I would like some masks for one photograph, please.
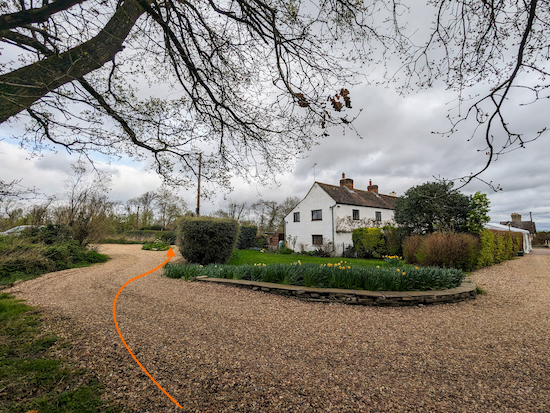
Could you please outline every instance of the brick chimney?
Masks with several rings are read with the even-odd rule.
[[[345,178],[345,173],[342,173],[342,178],[340,181],[340,186],[342,187],[346,187],[351,190],[353,190],[353,179]]]
[[[367,189],[367,190],[375,193],[378,194],[378,185],[372,185],[372,180],[369,180],[369,185]]]
[[[513,213],[511,214],[512,222],[520,222],[521,220],[521,215],[518,213]]]

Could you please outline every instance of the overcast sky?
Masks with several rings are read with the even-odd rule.
[[[450,137],[434,133],[447,131],[450,127],[447,115],[455,116],[456,93],[436,84],[434,88],[402,97],[394,89],[367,85],[351,88],[352,114],[362,110],[354,125],[360,136],[350,130],[332,129],[328,137],[295,164],[294,170],[274,177],[281,184],[268,187],[247,185],[235,179],[233,193],[219,193],[210,199],[201,201],[201,212],[205,214],[223,207],[229,199],[250,204],[260,199],[281,201],[288,196],[304,197],[314,181],[338,185],[342,173],[354,180],[355,188],[366,189],[370,180],[379,186],[379,192],[387,194],[394,191],[400,196],[410,187],[432,181],[437,177],[450,179],[467,175],[482,168],[486,161],[483,142],[479,137],[469,140],[473,124],[468,124]],[[503,188],[495,193],[485,184],[475,181],[461,190],[468,195],[478,191],[486,192],[491,202],[491,222],[509,221],[511,212],[519,212],[526,221],[531,213],[538,230],[550,230],[550,132],[523,148],[498,158],[480,178]],[[18,146],[17,141],[10,138],[22,131],[22,126],[13,122],[8,125],[0,125],[0,180],[9,181],[23,178],[22,185],[37,188],[47,196],[62,194],[67,173],[77,157],[61,149],[57,152],[44,152],[41,157],[32,157]],[[98,168],[112,174],[111,198],[122,202],[160,187],[161,181],[154,173],[147,171],[147,163],[134,163],[127,159],[107,164],[104,158],[96,157]],[[525,97],[513,94],[507,115],[516,132],[533,132],[544,126],[550,112],[550,98],[531,106],[517,107],[514,103]],[[194,210],[196,203],[196,186],[178,193],[187,201],[189,209]],[[376,76],[376,68],[369,67],[372,76]],[[484,92],[482,84],[478,92]]]
[[[275,176],[280,186],[262,187],[234,182],[234,191],[201,202],[201,212],[207,213],[224,206],[228,199],[252,203],[260,198],[279,201],[290,195],[304,197],[315,180],[337,186],[342,173],[353,179],[356,189],[366,189],[370,180],[379,186],[380,193],[397,192],[398,196],[411,187],[437,178],[456,178],[477,170],[485,164],[485,154],[477,150],[484,147],[480,141],[468,141],[468,131],[445,137],[431,132],[446,131],[449,126],[446,116],[453,92],[438,90],[430,90],[403,97],[390,89],[366,86],[352,89],[352,102],[354,107],[363,109],[355,124],[360,136],[352,132],[336,129],[301,160],[297,161],[293,172]],[[475,181],[461,190],[469,195],[478,190],[487,193],[491,202],[491,222],[507,221],[512,212],[519,212],[526,221],[531,212],[539,230],[550,230],[550,146],[546,135],[522,149],[501,157],[482,175],[483,179],[500,185],[503,190],[495,193],[487,185]],[[22,184],[36,187],[48,196],[62,194],[70,165],[78,159],[64,151],[43,153],[41,157],[33,158],[9,138],[0,143],[0,177],[6,181],[23,178]],[[112,174],[112,186],[111,197],[115,200],[123,201],[159,187],[161,180],[152,172],[148,172],[145,164],[133,163],[127,160],[108,164],[100,159],[99,168]],[[193,211],[196,205],[196,187],[179,192]],[[0,136],[7,138],[13,134],[13,128],[1,127]],[[550,113],[548,106],[540,110]]]

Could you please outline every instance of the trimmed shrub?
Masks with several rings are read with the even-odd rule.
[[[406,238],[403,244],[403,254],[407,263],[414,264],[419,264],[416,257],[416,254],[422,242],[422,237],[418,235],[413,235]]]
[[[483,229],[477,237],[471,234],[435,233],[422,236],[411,236],[404,241],[404,253],[407,263],[428,266],[434,266],[463,269],[467,271],[495,264],[513,258],[521,248],[521,234],[505,231],[500,231]]]
[[[357,251],[359,255],[365,258],[378,257],[385,253],[385,242],[380,228],[358,228],[353,231],[352,238],[355,250]]]
[[[422,238],[422,242],[415,254],[416,261],[423,266],[434,266],[448,268],[456,268],[469,271],[475,268],[478,248],[479,248],[479,239],[473,235],[460,233],[447,233],[437,232],[427,235]]]
[[[191,263],[206,265],[213,263],[218,263],[223,264],[229,261],[237,239],[239,229],[239,225],[237,221],[232,219],[218,219],[210,217],[185,217],[180,221],[178,243],[179,248],[184,258]]]
[[[242,225],[240,228],[236,248],[239,249],[249,249],[257,246],[256,236],[257,232],[257,227],[255,226]]]
[[[494,256],[493,254],[495,241],[494,240],[495,237],[493,231],[485,229],[480,232],[479,236],[480,240],[480,244],[478,252],[476,267],[479,268],[487,266],[490,266],[494,264]]]
[[[396,255],[403,255],[403,249],[402,244],[405,232],[403,229],[389,225],[382,227],[386,248],[386,254],[391,256]]]

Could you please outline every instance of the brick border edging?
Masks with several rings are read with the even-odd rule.
[[[378,306],[407,306],[423,304],[434,304],[458,302],[477,298],[476,284],[469,282],[464,282],[459,286],[455,288],[444,290],[420,291],[409,291],[405,292],[395,291],[377,291],[334,289],[315,288],[262,282],[216,278],[209,278],[205,276],[196,277],[196,281],[217,283],[276,294],[311,302],[340,303],[355,305]]]

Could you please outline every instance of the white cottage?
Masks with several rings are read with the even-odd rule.
[[[370,182],[367,191],[354,188],[352,179],[346,178],[344,173],[339,186],[315,182],[305,197],[285,218],[285,234],[291,248],[298,250],[302,249],[309,251],[330,243],[336,255],[341,255],[346,247],[352,244],[352,233],[354,228],[380,226],[392,221],[397,197],[393,191],[390,195],[378,194],[378,187]]]

